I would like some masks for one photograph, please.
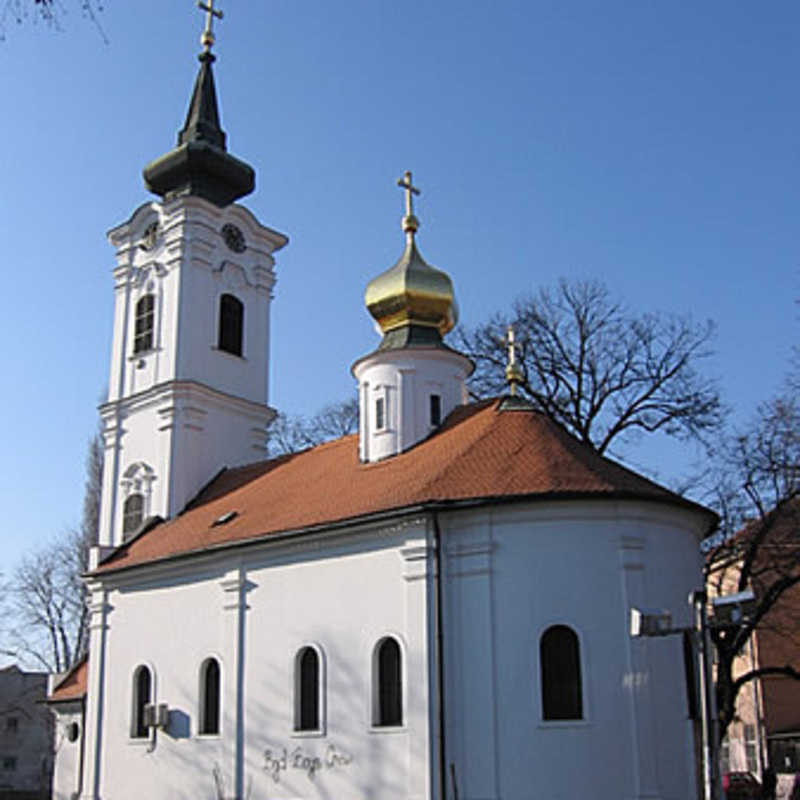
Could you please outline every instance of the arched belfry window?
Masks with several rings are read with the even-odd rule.
[[[243,303],[231,294],[223,294],[220,299],[219,318],[219,328],[218,349],[238,356],[242,355],[243,326],[244,308]]]
[[[403,724],[402,672],[402,655],[400,646],[396,639],[387,636],[377,644],[373,661],[373,725],[378,726],[399,726]]]
[[[295,662],[295,731],[315,731],[320,729],[320,662],[319,655],[313,647],[306,646],[298,652]]]
[[[220,668],[216,659],[208,658],[201,667],[200,684],[200,700],[199,733],[212,735],[220,733],[220,699],[221,691]]]
[[[135,670],[133,680],[133,704],[131,724],[131,738],[145,738],[148,734],[148,729],[145,723],[145,706],[152,702],[152,677],[149,667],[142,665]]]
[[[140,353],[153,349],[154,327],[155,316],[154,309],[155,303],[153,294],[146,294],[139,299],[135,308],[135,328],[133,350],[134,353]]]
[[[579,640],[574,630],[564,625],[555,625],[548,628],[543,634],[540,641],[540,657],[542,708],[543,720],[578,720],[583,718],[582,682],[581,675]]]
[[[128,496],[124,502],[123,511],[123,540],[129,538],[138,528],[142,523],[144,511],[144,496],[139,493],[135,493]]]

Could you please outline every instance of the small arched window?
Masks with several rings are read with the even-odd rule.
[[[566,625],[555,625],[546,630],[540,639],[540,655],[542,710],[543,720],[578,720],[583,718],[582,697],[582,685],[580,661],[580,649],[577,634]]]
[[[304,647],[298,653],[295,663],[295,730],[302,731],[315,731],[320,729],[320,670],[319,657],[315,649],[311,647]]]
[[[373,665],[374,675],[374,699],[373,722],[375,726],[399,726],[403,724],[402,703],[402,663],[401,650],[397,641],[391,637],[386,637],[377,646]]]
[[[437,428],[441,423],[442,416],[441,415],[441,396],[437,394],[430,394],[430,425]]]
[[[136,354],[153,349],[154,315],[154,294],[147,294],[140,298],[136,305],[135,312],[135,328],[133,352]]]
[[[139,493],[135,493],[128,496],[124,502],[123,511],[123,539],[129,538],[138,528],[143,520],[144,506],[144,496]]]
[[[244,307],[241,301],[231,294],[223,294],[220,300],[219,321],[219,332],[218,345],[219,349],[238,356],[242,356],[243,325]]]
[[[146,665],[140,665],[134,673],[133,684],[133,706],[131,726],[131,738],[146,738],[148,734],[148,729],[145,723],[145,707],[152,702],[152,678],[150,670]]]
[[[200,696],[200,720],[199,733],[204,734],[219,734],[220,728],[220,698],[221,688],[219,663],[213,658],[208,658],[201,667]]]

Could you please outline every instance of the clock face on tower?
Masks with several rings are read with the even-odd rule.
[[[227,222],[221,229],[221,233],[227,247],[232,251],[237,253],[241,253],[245,251],[246,247],[244,236],[242,232],[237,226]]]

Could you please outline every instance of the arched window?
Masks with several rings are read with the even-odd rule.
[[[238,356],[242,356],[243,323],[244,309],[243,303],[231,294],[223,294],[220,301],[218,349]]]
[[[152,702],[152,678],[149,667],[142,665],[135,670],[133,681],[133,706],[131,726],[131,738],[145,738],[148,734],[148,729],[145,723],[145,706]]]
[[[138,528],[142,522],[144,510],[144,496],[139,493],[135,493],[128,496],[124,502],[123,511],[123,539],[130,537]]]
[[[401,650],[397,641],[391,637],[386,637],[377,646],[373,664],[374,676],[374,697],[373,722],[374,726],[399,726],[403,724],[402,705],[402,663]]]
[[[204,734],[218,734],[220,730],[220,692],[221,688],[219,663],[213,658],[208,658],[201,667],[200,696],[200,718],[199,733]]]
[[[315,649],[311,647],[304,647],[298,653],[295,662],[295,730],[302,731],[314,731],[320,729],[320,670],[319,657]]]
[[[148,294],[140,298],[136,305],[135,312],[135,330],[133,352],[140,353],[153,349],[154,315],[154,295]]]
[[[542,710],[543,720],[574,720],[583,718],[582,699],[582,686],[580,660],[580,649],[577,634],[570,628],[563,625],[556,625],[548,628],[540,639],[540,655]]]

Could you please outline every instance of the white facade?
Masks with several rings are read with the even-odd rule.
[[[626,626],[630,605],[670,608],[678,624],[687,611],[686,594],[700,572],[697,543],[705,521],[696,513],[659,504],[631,501],[566,501],[428,513],[275,542],[111,574],[94,583],[84,799],[214,797],[218,783],[225,798],[439,798],[440,707],[443,711],[447,792],[452,798],[454,777],[461,800],[580,797],[683,800],[694,792],[694,766],[679,639],[631,640]],[[543,720],[539,654],[541,635],[552,625],[570,626],[579,640],[583,707],[581,720]],[[387,635],[401,644],[403,724],[387,728],[373,725],[375,647]],[[318,731],[295,732],[296,656],[307,645],[320,654],[321,713]],[[152,670],[154,702],[169,705],[169,726],[143,739],[131,738],[134,674],[141,664]],[[211,656],[221,664],[221,727],[219,735],[199,734],[201,664]],[[55,799],[67,800],[74,784],[59,766]],[[437,535],[441,536],[442,586],[437,588]],[[441,597],[442,654],[437,640],[437,597]],[[444,671],[441,704],[437,689],[439,667]]]
[[[351,368],[359,386],[360,419],[360,460],[367,462],[378,461],[405,451],[431,434],[453,409],[467,402],[466,380],[474,366],[464,355],[445,347],[415,348],[379,350],[357,361]],[[432,404],[438,409],[438,421],[432,417]]]
[[[100,534],[100,545],[116,545],[123,541],[123,515],[126,499],[134,493],[142,498],[141,519],[151,516],[172,517],[222,468],[264,458],[267,427],[275,412],[268,404],[270,307],[275,280],[273,253],[286,244],[286,237],[261,225],[247,209],[235,204],[222,209],[198,197],[189,196],[166,202],[155,201],[142,205],[127,222],[110,231],[109,238],[118,251],[115,278],[115,309],[108,401],[101,407],[106,450]],[[240,355],[219,347],[222,296],[234,297],[243,307],[243,320]],[[143,303],[150,302],[149,316],[142,315]]]

